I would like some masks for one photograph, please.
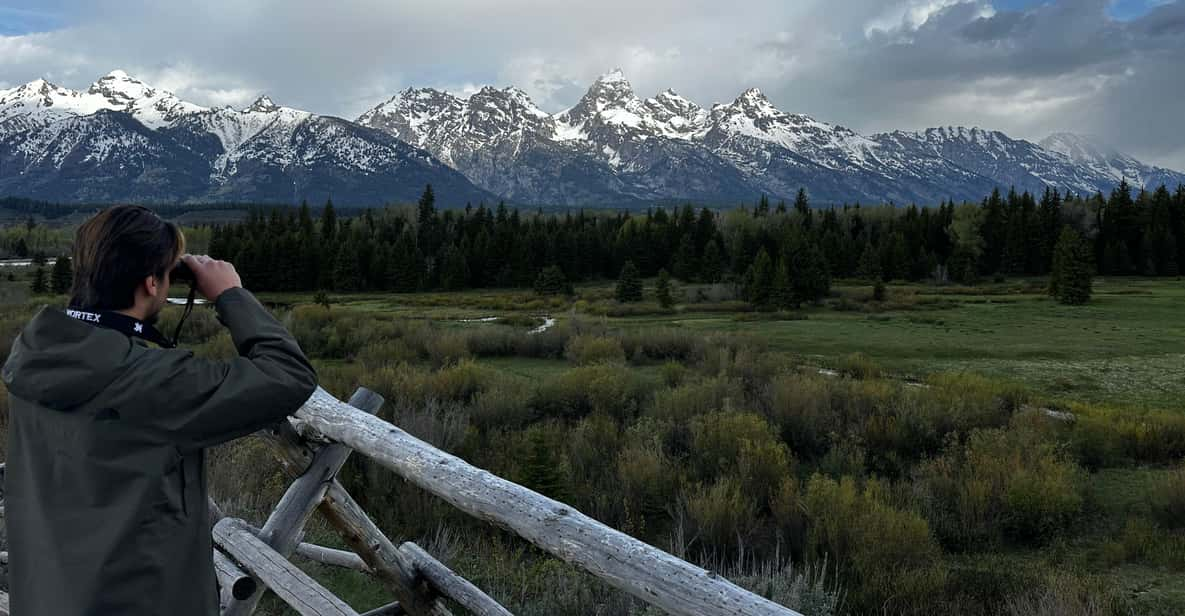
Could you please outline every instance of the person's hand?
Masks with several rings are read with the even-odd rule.
[[[193,272],[197,289],[199,293],[212,302],[216,300],[220,294],[228,289],[242,286],[241,280],[235,269],[234,265],[228,262],[214,259],[206,255],[195,255],[185,254],[181,258]]]

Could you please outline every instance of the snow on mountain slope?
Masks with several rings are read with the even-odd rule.
[[[355,198],[370,203],[415,197],[430,177],[440,193],[460,201],[502,198],[525,204],[574,205],[619,205],[682,200],[719,204],[753,200],[759,195],[788,198],[804,187],[816,203],[861,202],[934,203],[943,199],[978,199],[995,187],[1039,191],[1048,186],[1079,193],[1107,192],[1122,179],[1142,187],[1185,183],[1185,174],[1148,165],[1089,138],[1058,133],[1037,144],[980,128],[945,127],[913,132],[899,131],[868,136],[801,114],[782,111],[757,89],[749,89],[733,100],[706,108],[668,89],[643,100],[618,68],[598,78],[575,105],[554,115],[542,111],[522,89],[485,87],[464,98],[434,88],[406,89],[350,122],[282,106],[263,96],[246,109],[205,108],[115,70],[82,91],[75,91],[40,80],[0,92],[0,192],[66,200],[88,198],[258,199],[292,201],[310,195],[332,194],[339,201]]]
[[[827,200],[870,200],[929,201],[991,188],[991,182],[930,153],[911,160],[898,151],[843,127],[777,109],[758,89],[749,90],[730,103],[714,105],[709,111],[669,90],[642,100],[619,69],[600,76],[574,106],[549,117],[521,94],[521,106],[502,105],[483,122],[474,121],[474,109],[486,103],[481,99],[502,90],[487,87],[466,99],[433,89],[407,90],[362,115],[357,121],[427,149],[479,185],[498,194],[535,203],[551,203],[558,197],[573,205],[593,194],[603,195],[604,203],[660,199],[683,199],[721,201],[746,200],[760,194],[791,196],[801,187],[808,187],[816,197]],[[558,170],[566,168],[569,179],[574,165],[585,171],[573,180],[585,183],[579,190],[549,191],[542,179],[565,183]]]
[[[1001,132],[962,127],[939,127],[917,132],[896,131],[873,137],[885,147],[898,150],[906,157],[927,154],[939,156],[975,173],[993,180],[1002,187],[1039,192],[1048,186],[1081,194],[1089,194],[1099,190],[1108,190],[1114,183],[1111,178],[1076,164],[1063,154],[1045,149],[1029,141],[1013,139]]]
[[[1126,179],[1130,185],[1152,187],[1164,184],[1171,187],[1185,183],[1185,174],[1144,163],[1115,149],[1100,138],[1069,133],[1055,133],[1042,140],[1039,145],[1044,149],[1064,155],[1076,165],[1088,169],[1100,177],[1106,177],[1116,184]]]
[[[474,200],[494,198],[424,151],[401,142],[384,133],[341,120],[277,105],[264,95],[247,109],[207,108],[181,100],[170,92],[154,88],[122,71],[112,71],[81,93],[40,81],[0,92],[0,185],[6,194],[33,196],[52,194],[58,200],[111,199],[203,200],[208,199],[290,201],[334,196],[339,202],[380,203],[391,200],[414,200],[427,182],[435,184],[449,199]],[[83,172],[96,176],[92,182],[72,182]],[[46,188],[51,180],[60,186]]]

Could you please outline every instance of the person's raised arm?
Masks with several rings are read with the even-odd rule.
[[[294,412],[311,396],[317,385],[316,373],[294,338],[241,284],[233,266],[227,262],[186,255],[186,262],[194,272],[199,292],[213,300],[218,319],[228,328],[239,357],[226,361],[197,358],[189,350],[142,351],[143,368],[134,372],[142,373],[155,409],[149,409],[148,417],[155,428],[162,430],[182,449],[204,448],[244,436],[273,423]]]

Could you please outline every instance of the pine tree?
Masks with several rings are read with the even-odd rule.
[[[771,289],[770,300],[772,305],[780,309],[787,309],[793,307],[796,302],[787,259],[780,259],[776,267]]]
[[[552,265],[542,269],[536,279],[534,287],[535,292],[540,295],[574,295],[574,290],[572,285],[567,279],[562,270],[558,266]]]
[[[70,257],[61,256],[56,259],[51,272],[51,281],[50,285],[53,293],[58,294],[64,294],[70,291],[73,281],[73,275]]]
[[[692,235],[689,233],[683,235],[679,243],[673,258],[672,268],[675,277],[683,281],[689,281],[694,280],[699,269],[695,252],[695,247]]]
[[[701,277],[704,282],[711,283],[716,283],[721,281],[725,268],[725,264],[723,255],[718,242],[713,239],[708,242],[704,251],[701,268]]]
[[[46,274],[43,267],[37,267],[33,273],[30,289],[33,294],[46,294],[49,290],[46,279]]]
[[[674,304],[674,300],[672,296],[671,281],[671,277],[665,269],[661,269],[658,274],[655,291],[657,300],[662,308],[669,308]]]
[[[769,305],[773,285],[774,271],[773,261],[763,247],[758,253],[752,264],[746,272],[744,294],[745,300],[757,306],[765,306]]]
[[[760,217],[768,215],[770,208],[770,204],[769,200],[767,196],[763,194],[760,198],[758,205],[755,211],[755,216]]]
[[[435,254],[439,247],[440,238],[438,234],[438,223],[435,205],[435,196],[431,184],[427,184],[418,202],[417,211],[418,246],[427,255]]]
[[[626,261],[621,271],[619,279],[616,288],[616,299],[620,302],[637,302],[642,300],[643,293],[642,282],[637,268],[632,261]]]
[[[1071,305],[1080,305],[1089,302],[1092,289],[1093,258],[1089,246],[1073,228],[1066,226],[1055,248],[1050,284],[1050,294],[1061,303]]]
[[[409,231],[404,231],[403,235],[395,243],[388,255],[390,261],[387,268],[388,287],[398,292],[415,292],[420,286],[423,274],[422,255],[417,248],[415,236]]]
[[[335,211],[331,200],[328,200],[322,211],[320,222],[321,241],[323,245],[332,245],[336,237],[337,227],[337,220]]]
[[[522,483],[527,487],[548,497],[559,500],[564,500],[567,496],[567,491],[563,475],[561,471],[559,456],[555,453],[543,430],[539,428],[533,428],[528,431],[527,443],[528,449],[522,472]]]
[[[445,290],[457,290],[465,287],[469,277],[469,269],[464,254],[455,244],[450,244],[442,251],[440,259],[440,287]]]
[[[803,241],[790,257],[790,269],[789,273],[793,289],[793,300],[795,304],[818,301],[829,293],[831,280],[826,261],[820,249],[812,243]]]
[[[360,291],[363,287],[363,279],[355,243],[351,241],[343,241],[340,245],[333,264],[333,282],[335,290],[345,292]]]

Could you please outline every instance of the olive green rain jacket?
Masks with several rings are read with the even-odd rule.
[[[296,411],[316,389],[316,373],[290,333],[246,290],[237,287],[223,292],[214,303],[219,320],[228,328],[240,357],[227,361],[203,360],[187,350],[150,348],[142,340],[71,318],[61,310],[44,306],[16,338],[1,374],[11,394],[5,500],[9,548],[10,611],[18,616],[217,615],[218,605],[207,504],[207,483],[203,449],[252,433]]]

